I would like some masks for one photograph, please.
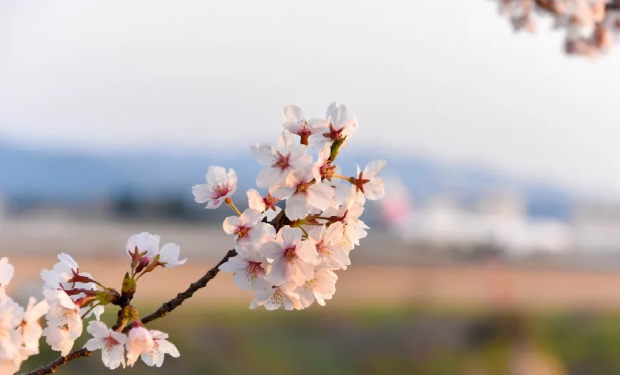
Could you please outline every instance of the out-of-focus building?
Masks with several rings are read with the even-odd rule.
[[[525,217],[527,214],[527,205],[524,199],[519,195],[515,193],[500,192],[493,194],[489,194],[481,197],[476,203],[475,208],[478,212],[489,215],[494,215],[504,217],[512,217],[516,218]]]
[[[576,206],[573,213],[572,222],[575,234],[575,245],[576,249],[582,252],[620,252],[620,204],[602,203],[583,203]]]
[[[483,195],[471,204],[465,204],[456,197],[444,194],[435,196],[414,206],[408,193],[400,188],[390,188],[389,184],[394,183],[398,187],[398,182],[387,180],[385,190],[395,192],[388,201],[382,204],[384,216],[393,231],[399,234],[404,241],[426,247],[469,251],[473,248],[488,247],[496,247],[515,255],[542,252],[563,252],[573,248],[573,232],[569,224],[553,219],[541,219],[529,217],[527,210],[527,202],[518,194],[510,192],[499,192]]]

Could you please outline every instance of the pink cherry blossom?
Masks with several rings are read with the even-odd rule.
[[[284,108],[283,113],[283,124],[284,128],[294,134],[298,135],[301,139],[301,143],[307,145],[310,136],[324,131],[328,125],[329,119],[325,120],[321,119],[314,119],[306,120],[304,113],[298,106],[290,105]]]
[[[276,211],[277,206],[275,204],[281,200],[273,196],[268,192],[264,197],[257,191],[254,189],[249,189],[247,192],[249,207],[253,209],[262,213],[268,210]]]
[[[283,306],[286,310],[303,309],[297,290],[298,288],[292,280],[279,286],[265,288],[257,292],[255,298],[250,305],[250,309],[255,309],[260,306],[264,306],[266,310],[275,310]]]
[[[357,178],[352,178],[352,182],[356,189],[356,192],[361,193],[369,200],[377,200],[383,198],[385,195],[385,186],[383,180],[380,178],[375,176],[386,164],[386,160],[372,161],[366,167],[362,173],[358,165],[357,170]]]
[[[128,334],[128,339],[126,343],[127,355],[127,365],[132,367],[137,360],[140,355],[148,353],[152,350],[154,346],[154,342],[152,337],[149,331],[144,327],[139,325],[132,327]]]
[[[98,286],[92,281],[92,275],[79,270],[78,263],[68,254],[62,253],[58,255],[59,262],[55,264],[52,270],[43,269],[41,272],[41,278],[45,281],[44,289],[57,290],[58,289],[69,292],[75,290],[82,290],[93,291],[98,290]],[[99,319],[104,310],[104,305],[99,305],[93,308],[93,304],[86,304],[80,312],[88,314],[83,318],[87,318],[93,315]],[[72,293],[70,297],[74,302],[86,296],[85,293]]]
[[[314,208],[325,210],[331,206],[334,196],[334,189],[320,181],[320,176],[315,176],[313,168],[308,168],[301,170],[295,170],[289,175],[284,183],[274,188],[272,195],[280,199],[286,199],[286,205],[284,209],[287,217],[292,220],[296,220],[304,218],[311,213]]]
[[[24,309],[7,296],[2,297],[4,298],[0,298],[0,360],[9,360],[1,365],[12,370],[15,366],[18,370],[21,362],[20,354],[21,338],[16,330],[19,325],[22,321],[24,316]]]
[[[323,147],[326,144],[346,136],[347,140],[358,129],[358,123],[356,118],[350,116],[345,105],[338,106],[336,102],[333,102],[328,108],[326,112],[326,119],[330,120],[329,127],[325,133],[319,134],[312,136],[312,143],[314,147],[319,148]],[[346,140],[341,147],[346,147]]]
[[[3,296],[4,290],[11,280],[14,274],[14,266],[9,263],[9,258],[3,257],[0,261],[0,292]]]
[[[180,354],[176,346],[168,341],[168,334],[157,330],[149,330],[150,333],[153,340],[153,348],[148,352],[141,354],[142,361],[149,366],[161,367],[163,363],[165,353],[175,358],[179,358]]]
[[[185,264],[188,258],[179,259],[180,253],[180,247],[173,243],[169,243],[164,245],[161,249],[159,253],[159,258],[158,262],[166,268],[170,268]]]
[[[71,335],[67,326],[49,326],[43,329],[42,335],[47,338],[46,339],[47,344],[55,351],[59,351],[61,356],[66,356],[71,350],[74,344],[75,339],[71,338]]]
[[[368,234],[365,230],[369,228],[360,218],[364,211],[363,196],[360,197],[354,190],[350,190],[350,193],[343,206],[337,208],[331,207],[321,215],[335,218],[343,224],[343,234],[341,245],[347,251],[352,250],[355,246],[359,246],[359,240],[365,238]]]
[[[87,341],[84,347],[89,351],[102,350],[102,360],[105,366],[110,369],[115,369],[122,365],[124,369],[126,365],[125,356],[125,346],[128,339],[126,335],[108,328],[104,323],[97,321],[90,321],[87,331],[94,337]]]
[[[58,255],[59,262],[55,264],[52,270],[45,269],[41,271],[41,276],[45,284],[44,288],[53,289],[61,288],[66,290],[76,288],[94,290],[95,288],[95,284],[91,282],[75,282],[75,283],[68,281],[78,276],[90,279],[90,274],[85,273],[80,271],[78,264],[70,255],[63,253]]]
[[[82,334],[83,328],[83,324],[80,312],[80,306],[76,305],[72,299],[63,291],[59,290],[44,290],[43,293],[49,305],[49,309],[46,318],[48,327],[59,327],[68,326],[68,333],[71,339],[75,340]]]
[[[302,240],[302,233],[301,229],[288,226],[284,226],[278,233],[275,240],[265,243],[261,249],[264,256],[273,260],[270,271],[267,275],[267,280],[276,286],[281,285],[291,280],[295,282],[296,285],[301,286],[309,279],[313,277],[315,266],[319,263],[318,254],[312,241]]]
[[[42,328],[39,322],[40,318],[48,313],[49,309],[49,305],[47,301],[43,300],[37,303],[35,297],[30,297],[29,302],[25,311],[23,320],[18,328],[18,332],[21,337],[23,346],[28,349],[29,355],[39,354],[39,340],[42,334]]]
[[[317,162],[313,166],[313,176],[320,176],[320,179],[323,180],[332,181],[332,178],[336,172],[337,165],[333,165],[329,159],[331,154],[331,149],[330,144],[326,144],[319,152]]]
[[[233,195],[237,187],[237,177],[236,172],[231,168],[227,173],[225,168],[217,166],[210,166],[206,175],[207,184],[194,185],[192,191],[197,203],[207,203],[206,209],[217,209],[225,200]]]
[[[262,255],[257,247],[246,247],[244,251],[231,258],[225,263],[219,266],[220,272],[233,272],[233,281],[238,288],[242,290],[246,290],[251,289],[256,290],[271,286],[270,282],[266,281],[266,275],[270,270],[271,266],[267,259]]]
[[[243,252],[246,247],[257,246],[271,239],[275,236],[275,229],[271,225],[259,221],[262,219],[262,214],[256,210],[248,208],[239,216],[233,216],[226,218],[223,224],[223,228],[226,233],[235,235],[235,249],[238,252]]]
[[[344,227],[342,222],[335,222],[328,226],[326,225],[320,227],[316,227],[308,231],[309,235],[308,239],[315,245],[320,261],[318,268],[335,269],[342,269],[346,270],[351,263],[348,252],[342,247],[344,232]]]
[[[304,308],[309,306],[316,300],[319,305],[324,306],[326,304],[325,300],[333,299],[332,298],[336,291],[335,284],[338,278],[336,274],[333,271],[325,269],[320,269],[315,271],[314,277],[306,282],[304,285],[299,288],[299,294],[301,303]]]
[[[141,233],[132,235],[128,240],[126,247],[126,251],[130,257],[133,257],[133,254],[136,254],[151,258],[158,254],[159,252],[161,238],[159,235],[155,235],[148,232],[141,232]]]
[[[268,221],[272,220],[278,214],[281,209],[276,204],[280,200],[277,198],[272,196],[269,192],[263,197],[259,192],[254,189],[249,189],[247,193],[249,208],[253,209],[264,214]]]
[[[259,143],[251,148],[252,154],[258,162],[266,167],[258,175],[256,181],[257,186],[261,188],[269,188],[279,183],[287,177],[290,172],[298,168],[303,168],[312,164],[312,156],[307,154],[307,146],[296,143],[293,140],[292,135],[288,130],[284,130],[280,135],[277,149],[268,144]]]

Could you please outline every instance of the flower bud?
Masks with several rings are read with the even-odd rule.
[[[132,295],[135,293],[136,289],[136,281],[131,277],[130,276],[128,272],[127,272],[124,277],[122,285],[122,289],[121,291],[122,295]]]
[[[333,141],[331,145],[331,149],[330,154],[329,161],[332,162],[337,158],[339,151],[340,148],[345,141],[347,137],[348,136],[344,136]]]
[[[147,267],[150,261],[150,259],[146,256],[144,256],[140,258],[140,259],[135,270],[136,273],[140,273],[143,269]]]

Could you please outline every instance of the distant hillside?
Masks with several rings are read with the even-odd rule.
[[[254,179],[261,166],[253,160],[248,149],[243,149],[236,155],[219,155],[206,151],[201,155],[164,154],[159,152],[114,154],[95,156],[82,153],[20,148],[0,143],[0,191],[10,203],[24,204],[28,202],[49,200],[71,203],[106,200],[115,195],[130,195],[141,200],[167,196],[184,197],[189,204],[194,204],[190,187],[198,183],[203,183],[206,170],[209,165],[220,165],[233,168],[238,172],[240,192],[254,186]],[[485,193],[506,190],[522,194],[529,202],[530,215],[566,218],[570,214],[571,196],[564,188],[534,182],[518,180],[499,172],[475,165],[453,165],[424,158],[389,158],[384,173],[400,176],[412,195],[420,201],[439,193],[450,193],[459,197],[465,202],[472,200]],[[338,160],[346,175],[355,173],[355,162],[363,168],[368,161],[385,157],[375,152],[342,152]]]

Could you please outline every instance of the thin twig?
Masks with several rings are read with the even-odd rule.
[[[154,312],[146,316],[141,319],[142,324],[146,324],[152,321],[165,316],[170,312],[181,305],[186,300],[192,297],[194,293],[200,289],[205,287],[211,279],[212,280],[219,272],[219,266],[227,262],[229,258],[236,256],[237,252],[234,250],[229,250],[223,259],[214,267],[208,271],[205,275],[195,282],[191,284],[184,292],[178,293],[176,297],[166,302],[158,309]],[[128,332],[131,326],[129,324],[122,332]]]
[[[146,316],[141,320],[143,324],[153,321],[164,316],[182,304],[187,299],[191,298],[195,292],[204,287],[219,273],[219,266],[228,261],[228,259],[237,255],[236,250],[229,250],[226,254],[224,258],[213,268],[208,271],[205,275],[188,287],[186,291],[180,293],[173,299],[165,303],[157,310],[151,314]],[[32,371],[22,374],[23,375],[41,375],[54,373],[59,367],[70,361],[83,357],[87,357],[92,355],[91,351],[84,349],[80,349],[71,352],[67,355],[61,357],[49,364]],[[129,331],[126,326],[124,332]]]
[[[84,357],[87,357],[92,355],[91,351],[84,349],[73,351],[67,355],[59,358],[53,362],[45,366],[39,368],[30,372],[23,374],[26,375],[38,375],[49,374],[53,373],[61,366],[72,360]]]

